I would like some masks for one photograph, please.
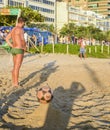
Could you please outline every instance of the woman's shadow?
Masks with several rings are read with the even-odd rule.
[[[69,89],[64,89],[64,87],[60,86],[59,87],[55,89],[53,94],[54,98],[53,99],[49,105],[47,112],[47,116],[46,116],[44,125],[43,126],[39,128],[37,127],[38,128],[34,128],[32,129],[33,128],[28,129],[28,128],[25,130],[65,130],[69,128],[67,128],[72,114],[71,115],[72,111],[73,107],[74,107],[74,103],[75,99],[83,93],[85,92],[85,88],[84,87],[81,83],[77,82],[73,82],[70,87]],[[44,105],[45,107],[45,104]]]

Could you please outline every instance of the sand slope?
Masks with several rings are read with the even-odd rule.
[[[59,54],[40,54],[34,55],[26,54],[20,71],[20,82],[24,87],[14,92],[11,92],[11,80],[12,60],[12,56],[8,54],[0,55],[0,100],[0,123],[1,129],[20,130],[64,130],[109,130],[110,128],[110,83],[109,79],[110,75],[110,59],[97,59],[93,58],[81,59],[78,56]],[[48,83],[54,92],[54,98],[50,104],[39,104],[36,98],[36,89],[40,86],[46,85]]]

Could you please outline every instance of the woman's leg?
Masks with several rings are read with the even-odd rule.
[[[18,86],[18,85],[19,71],[22,63],[24,54],[18,54],[14,56],[13,55],[14,68],[13,66],[12,76],[13,84],[14,86]]]

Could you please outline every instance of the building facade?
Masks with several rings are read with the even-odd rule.
[[[38,10],[44,17],[45,15],[45,21],[47,22],[54,23],[55,14],[54,16],[55,12],[55,2],[52,0],[31,0],[28,2],[28,6],[34,10]]]
[[[65,25],[63,24],[68,24],[68,13],[67,6],[66,2],[57,2],[57,11],[56,15],[57,19],[56,17],[56,23],[57,27],[55,28],[57,28],[57,32]],[[62,10],[63,10],[63,11],[62,12]]]
[[[55,1],[53,0],[0,0],[0,8],[8,6],[16,6],[20,7],[18,6],[27,7],[33,8],[32,9],[40,12],[45,18],[45,22],[50,23],[54,23],[55,19]]]
[[[64,24],[73,23],[74,23],[79,26],[87,26],[92,25],[98,28],[99,28],[104,31],[110,30],[110,21],[104,16],[106,15],[103,15],[96,13],[92,11],[84,10],[81,8],[75,7],[70,4],[70,6],[68,3],[62,2],[57,2],[57,30],[60,30],[63,26]]]
[[[76,23],[76,25],[81,26],[87,26],[92,24],[93,25],[101,29],[102,30],[107,31],[105,30],[110,30],[110,23],[108,19],[106,19],[106,16],[109,16],[105,9],[105,12],[102,16],[100,13],[96,13],[100,11],[101,13],[101,8],[99,11],[99,9],[94,12],[95,11],[89,11],[86,9],[91,8],[91,4],[94,5],[94,9],[96,9],[95,7],[96,5],[100,7],[101,7],[101,3],[98,2],[102,2],[103,7],[105,5],[109,5],[109,2],[107,3],[108,0],[88,0],[73,0],[70,2],[55,2],[55,0],[0,0],[0,8],[2,8],[8,6],[17,6],[28,7],[32,8],[32,9],[40,12],[45,18],[45,22],[47,23],[54,24],[57,31],[61,29],[62,28],[64,24],[68,24],[70,22]],[[105,8],[103,8],[104,11]],[[74,5],[76,6],[73,6]]]
[[[74,7],[79,7],[86,10],[90,10],[100,14],[102,14],[109,18],[110,18],[110,0],[71,0],[72,5],[76,6]]]
[[[1,9],[4,5],[4,0],[0,0],[0,7]]]

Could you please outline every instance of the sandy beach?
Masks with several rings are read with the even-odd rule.
[[[11,91],[12,87],[11,82],[11,72],[13,65],[12,61],[12,57],[9,53],[0,54],[0,130],[110,130],[110,69],[110,59],[104,59],[92,58],[80,59],[78,56],[61,54],[25,54],[24,60],[20,71],[20,75],[19,80],[23,87],[13,92]],[[36,94],[36,89],[47,84],[52,88],[54,97],[50,104],[41,104],[37,101]]]

